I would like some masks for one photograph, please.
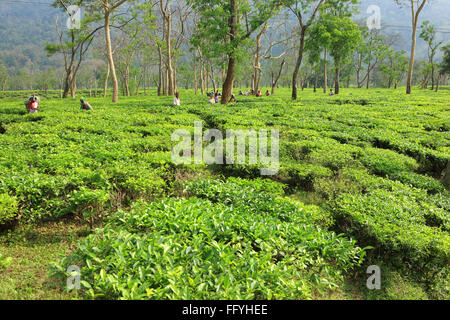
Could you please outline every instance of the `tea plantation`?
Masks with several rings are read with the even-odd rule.
[[[225,106],[207,103],[207,98],[188,91],[180,91],[181,107],[172,107],[172,97],[158,97],[153,94],[122,98],[118,104],[110,104],[110,98],[89,98],[93,111],[81,111],[77,100],[58,100],[58,92],[41,93],[40,113],[27,115],[23,102],[27,92],[1,93],[0,99],[0,298],[164,299],[448,299],[450,279],[450,196],[449,192],[450,126],[450,88],[445,87],[438,93],[419,89],[407,97],[402,90],[374,89],[344,89],[339,96],[328,96],[305,89],[294,103],[287,89],[281,89],[272,97],[237,96],[238,102]],[[204,129],[278,129],[280,136],[280,168],[275,176],[262,177],[258,165],[174,164],[171,159],[173,132],[178,129],[193,131],[194,121],[201,121]],[[368,265],[379,265],[382,272],[382,290],[366,289]],[[81,267],[81,290],[67,290],[68,266]]]

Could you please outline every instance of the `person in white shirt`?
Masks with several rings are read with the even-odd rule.
[[[175,96],[173,100],[173,105],[176,106],[180,106],[180,104],[179,93],[177,92],[176,91]]]

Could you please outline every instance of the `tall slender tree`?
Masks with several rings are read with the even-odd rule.
[[[108,61],[113,88],[112,102],[118,102],[118,96],[119,88],[115,64],[114,62],[112,46],[111,35],[111,26],[115,11],[121,6],[128,1],[130,2],[134,0],[90,0],[87,7],[92,14],[97,16],[103,20],[103,25],[105,36],[105,41]]]
[[[437,51],[443,42],[436,40],[436,31],[434,26],[428,21],[424,21],[421,26],[421,32],[419,36],[427,43],[428,49],[428,62],[430,66],[431,70],[431,78],[432,86],[431,90],[434,90],[435,82],[435,63],[434,59]]]
[[[292,77],[292,99],[297,99],[298,91],[298,76],[299,72],[302,62],[304,53],[305,45],[305,40],[308,30],[311,26],[317,17],[319,12],[319,9],[326,4],[327,0],[285,0],[284,3],[289,10],[295,15],[298,21],[299,25],[299,33],[298,37],[299,41],[297,57]]]
[[[416,39],[417,29],[419,18],[419,16],[423,9],[427,1],[428,0],[395,0],[396,3],[400,5],[406,5],[410,7],[411,11],[411,16],[412,32],[411,39],[412,37],[411,45],[409,67],[406,88],[406,94],[411,94],[412,80],[415,59]]]

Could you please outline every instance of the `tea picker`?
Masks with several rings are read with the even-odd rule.
[[[40,98],[34,94],[30,97],[30,98],[24,101],[27,111],[27,113],[37,113],[39,108],[39,106]]]
[[[80,100],[81,105],[80,108],[82,110],[93,110],[92,106],[86,101],[84,97],[83,96]]]

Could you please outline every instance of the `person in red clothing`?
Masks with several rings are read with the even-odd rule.
[[[36,101],[32,101],[31,103],[30,101],[29,109],[29,113],[37,113],[37,112],[39,108],[38,102]]]
[[[34,94],[31,97],[24,102],[25,105],[28,113],[37,113],[37,112],[39,108],[39,104],[40,100],[39,97]]]
[[[256,94],[256,97],[262,97],[262,94],[260,90],[258,90]]]
[[[86,101],[84,97],[83,96],[80,100],[81,107],[79,108],[82,110],[93,110],[93,109],[90,104]]]

